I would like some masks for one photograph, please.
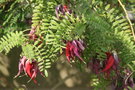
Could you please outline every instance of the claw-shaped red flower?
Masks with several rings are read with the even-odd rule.
[[[20,60],[19,64],[19,68],[18,66],[19,70],[17,74],[14,78],[18,77],[23,71],[24,71],[26,75],[28,75],[31,79],[28,81],[33,80],[36,85],[37,83],[37,81],[35,79],[38,73],[38,72],[43,76],[45,75],[41,74],[43,73],[39,71],[38,67],[37,62],[33,60],[31,63],[30,60],[28,60],[24,55]]]
[[[107,78],[108,77],[110,76],[110,72],[113,70],[115,70],[118,75],[117,70],[119,62],[119,61],[118,57],[116,53],[113,53],[113,54],[109,52],[106,53],[107,59],[104,64],[105,64],[105,66],[101,72],[105,72]]]
[[[31,63],[30,62],[28,59],[25,64],[25,66],[26,74],[35,82],[33,83],[37,83],[37,81],[35,79],[37,75],[38,71],[37,63],[34,61]]]
[[[74,40],[72,41],[68,41],[66,44],[66,56],[68,61],[70,62],[70,60],[75,58],[76,57],[80,58],[78,59],[82,61],[83,61],[83,60],[80,55],[81,55],[81,54],[84,49],[83,42],[80,40]]]

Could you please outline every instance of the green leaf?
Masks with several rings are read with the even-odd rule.
[[[110,4],[108,4],[105,8],[105,10],[108,10],[110,8]]]
[[[46,69],[44,70],[44,74],[47,78],[48,77],[48,73]]]

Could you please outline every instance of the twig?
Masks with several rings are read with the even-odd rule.
[[[126,18],[128,21],[130,25],[130,27],[132,31],[132,34],[135,42],[135,35],[133,27],[128,15],[127,11],[125,7],[122,3],[121,0],[118,0],[119,3],[122,8],[123,9],[126,16]]]
[[[126,84],[128,80],[134,72],[131,72],[127,77],[125,80],[125,84]]]

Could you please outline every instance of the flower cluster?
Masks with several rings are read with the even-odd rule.
[[[68,41],[66,44],[66,51],[65,49],[66,53],[66,57],[69,62],[70,62],[71,59],[75,59],[76,56],[77,58],[78,56],[79,60],[83,61],[83,60],[80,55],[84,49],[85,49],[84,44],[82,40],[74,40],[72,41]]]
[[[39,74],[40,72],[42,76],[44,76],[39,70],[37,64],[37,62],[33,60],[31,63],[29,59],[28,59],[24,56],[20,59],[19,63],[19,67],[18,65],[19,70],[17,74],[14,78],[18,77],[24,70],[25,75],[27,75],[32,79],[29,79],[34,81],[34,83],[38,83],[37,82],[35,79],[39,71]]]
[[[102,61],[101,61],[97,59],[92,59],[92,60],[88,65],[95,74],[104,73],[105,73],[105,77],[108,78],[109,78],[110,74],[110,73],[113,69],[116,73],[117,75],[118,73],[118,68],[120,60],[119,59],[116,52],[112,53],[108,52],[106,52],[106,60]]]
[[[115,51],[113,54],[109,52],[106,53],[107,58],[103,64],[104,64],[104,67],[102,71],[100,72],[104,72],[107,76],[108,78],[110,76],[110,72],[113,70],[116,71],[116,72],[118,75],[117,70],[120,60],[119,60],[117,55]]]

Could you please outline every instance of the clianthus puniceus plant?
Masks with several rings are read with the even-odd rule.
[[[15,4],[12,5],[12,7],[16,7],[18,9],[24,9],[21,11],[29,11],[15,18],[13,13],[8,17],[9,18],[2,16],[8,20],[1,22],[3,23],[3,29],[7,29],[5,27],[16,27],[20,30],[11,31],[13,32],[8,32],[1,36],[0,43],[0,52],[7,54],[12,48],[17,46],[21,47],[22,51],[20,55],[21,57],[18,66],[18,74],[13,78],[16,78],[23,73],[31,79],[27,82],[33,80],[36,85],[40,81],[36,81],[37,74],[41,74],[43,77],[48,76],[47,69],[51,67],[51,63],[52,63],[58,60],[60,55],[62,54],[66,56],[65,60],[71,64],[73,63],[78,64],[82,64],[83,66],[87,66],[90,71],[91,71],[90,75],[93,74],[98,82],[99,83],[90,85],[96,90],[106,88],[106,85],[111,84],[115,90],[131,90],[135,89],[134,79],[135,61],[135,40],[133,24],[129,18],[127,13],[126,6],[124,7],[125,2],[120,0],[113,0],[117,3],[114,3],[110,1],[100,0],[61,0],[28,0],[30,1],[29,5],[25,8],[19,7],[14,6]],[[22,29],[17,20],[20,20],[20,16],[24,18],[29,15],[31,15],[30,19],[33,24],[25,24],[26,30]],[[21,2],[13,2],[19,4],[23,2],[26,3],[28,2],[24,0]],[[14,8],[10,8],[10,12]],[[14,19],[14,23],[10,22]],[[26,29],[30,27],[32,29]],[[8,16],[8,14],[4,16]]]

